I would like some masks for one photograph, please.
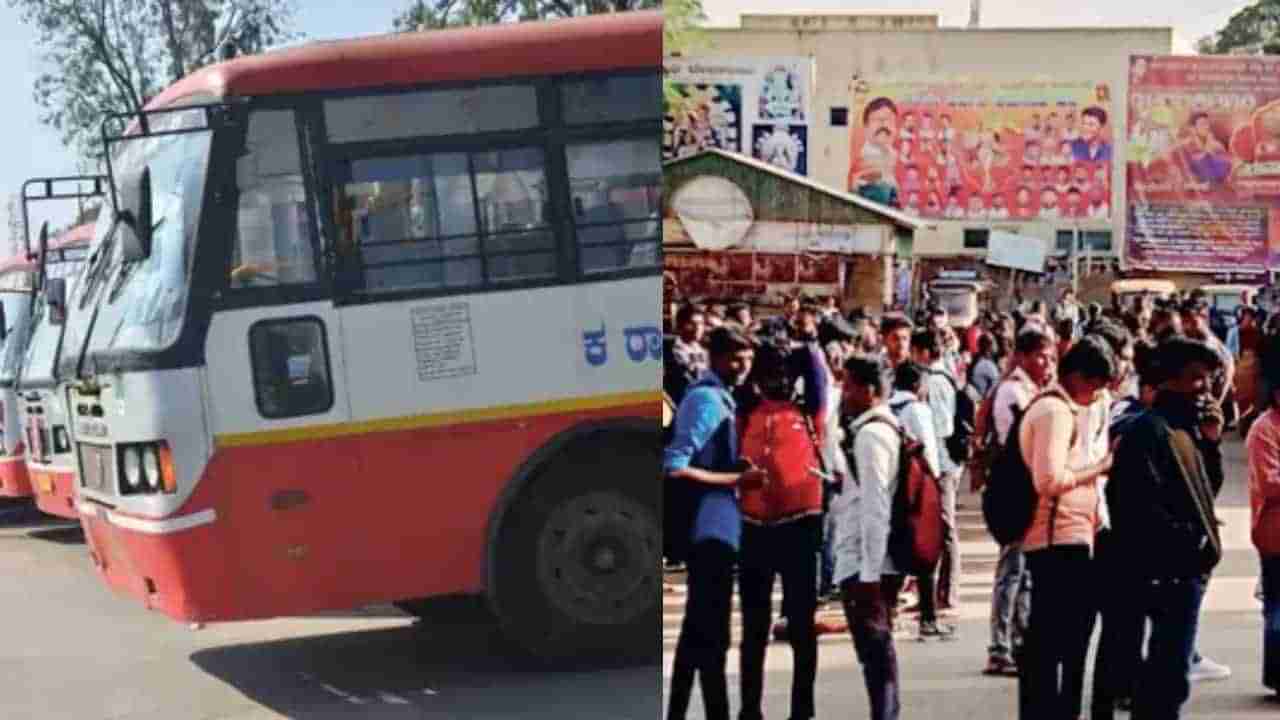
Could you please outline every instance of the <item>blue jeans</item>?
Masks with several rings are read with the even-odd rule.
[[[833,592],[834,588],[833,578],[834,574],[834,562],[833,545],[835,525],[834,514],[829,512],[823,515],[823,529],[821,546],[818,556],[818,596],[825,596]]]
[[[1151,624],[1147,656],[1139,669],[1132,720],[1178,720],[1182,707],[1190,697],[1189,673],[1194,650],[1200,610],[1206,586],[1205,578],[1165,579],[1140,583],[1133,588],[1142,614]]]
[[[1020,648],[1030,614],[1030,575],[1026,570],[1025,557],[1018,543],[1001,547],[995,573],[994,590],[990,622],[991,634],[991,643],[988,649],[989,657],[1012,661],[1016,650]]]
[[[1263,686],[1280,693],[1280,557],[1262,558],[1263,608],[1264,627],[1263,644]]]

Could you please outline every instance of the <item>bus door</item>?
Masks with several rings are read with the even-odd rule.
[[[342,319],[333,302],[329,283],[321,268],[320,235],[305,188],[303,156],[295,113],[289,109],[256,109],[249,113],[243,148],[235,162],[234,231],[226,291],[212,319],[207,344],[209,394],[217,453],[208,474],[223,477],[202,485],[229,494],[222,502],[236,522],[235,541],[245,545],[229,557],[254,558],[261,586],[282,596],[299,592],[302,579],[342,575],[320,571],[341,562],[342,545],[331,536],[341,530],[350,490],[360,477],[358,459],[339,439],[349,431],[351,416],[345,366]],[[323,606],[341,602],[315,587],[315,601]]]

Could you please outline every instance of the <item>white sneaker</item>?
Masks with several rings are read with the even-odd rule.
[[[1192,665],[1189,675],[1189,679],[1192,683],[1197,682],[1225,680],[1230,677],[1232,673],[1230,668],[1224,665],[1219,664],[1207,657],[1202,656],[1199,662]]]

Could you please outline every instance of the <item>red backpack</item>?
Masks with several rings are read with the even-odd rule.
[[[898,425],[881,416],[874,416],[857,429],[878,422],[891,427],[898,436],[900,445],[898,483],[893,497],[888,552],[897,570],[905,575],[920,575],[933,571],[941,557],[944,540],[940,479],[931,472],[923,453],[923,445],[907,436]]]
[[[821,458],[809,418],[790,401],[763,400],[747,417],[743,427],[740,445],[740,455],[768,473],[770,481],[762,488],[741,491],[740,498],[743,514],[749,519],[762,523],[774,523],[822,512]]]

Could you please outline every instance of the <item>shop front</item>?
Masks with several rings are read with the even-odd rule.
[[[664,256],[666,300],[749,304],[764,312],[781,305],[783,298],[799,294],[815,298],[835,297],[842,308],[865,307],[878,312],[900,301],[898,257],[910,257],[913,234],[925,223],[900,211],[836,190],[758,160],[718,150],[711,150],[664,165]]]

